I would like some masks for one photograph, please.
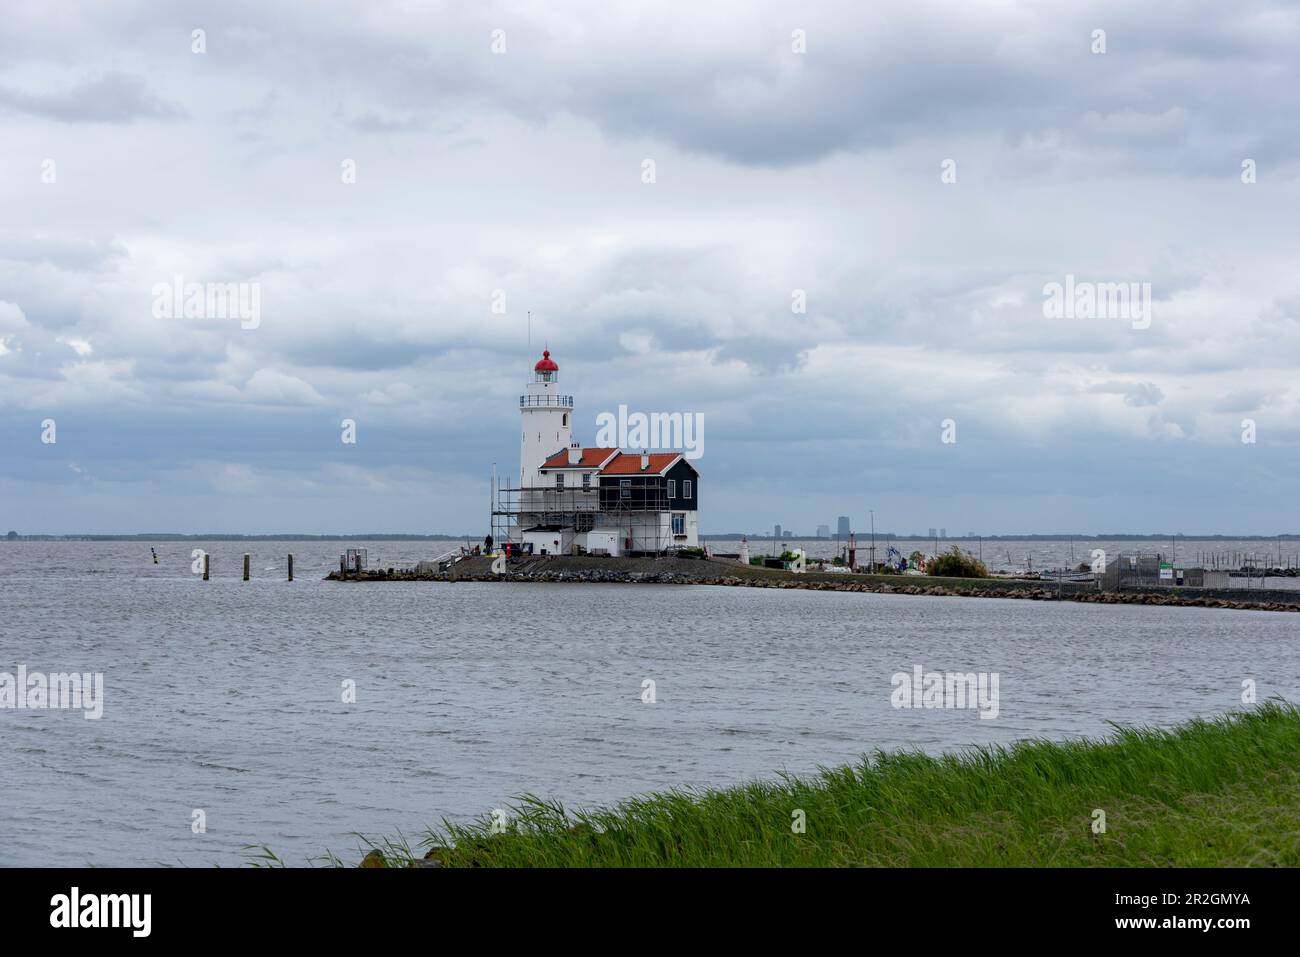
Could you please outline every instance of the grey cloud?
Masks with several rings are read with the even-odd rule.
[[[1155,384],[1148,382],[1134,384],[1125,392],[1124,397],[1125,404],[1132,407],[1145,407],[1158,405],[1164,398],[1164,393]]]
[[[1159,405],[1165,397],[1163,391],[1152,382],[1130,382],[1108,381],[1094,385],[1085,390],[1091,394],[1113,394],[1123,396],[1125,406],[1140,408]]]
[[[790,14],[774,5],[760,5],[740,28],[717,22],[682,24],[649,19],[642,29],[571,34],[497,11],[483,14],[483,22],[511,24],[515,45],[505,57],[482,56],[472,45],[443,60],[416,55],[393,57],[391,67],[365,79],[410,101],[416,91],[433,90],[434,98],[466,99],[538,121],[574,113],[618,137],[649,137],[739,164],[777,168],[814,162],[838,152],[887,147],[917,136],[938,139],[995,131],[1010,139],[1058,130],[1074,150],[1106,156],[1110,165],[1221,168],[1243,148],[1265,141],[1296,143],[1291,117],[1298,102],[1297,82],[1277,83],[1277,70],[1296,78],[1294,59],[1276,35],[1297,32],[1297,13],[1280,4],[1262,2],[1229,8],[1203,3],[1135,11],[1118,2],[1084,12],[1065,4],[972,12],[930,2],[879,18],[851,8],[811,7],[794,20],[807,29],[808,53],[790,51]],[[1109,52],[1093,56],[1088,49],[1090,32],[1099,21],[1109,24]],[[702,47],[695,32],[713,29],[712,42]],[[393,48],[410,50],[404,39],[389,38]],[[951,29],[934,28],[941,17],[951,17]],[[1233,29],[1244,16],[1257,29]]]
[[[377,133],[416,130],[453,112],[503,111],[537,123],[578,115],[612,136],[652,139],[738,164],[777,168],[811,163],[840,152],[884,148],[920,137],[941,142],[969,134],[997,134],[1012,142],[1046,135],[1109,166],[1219,170],[1243,149],[1269,148],[1278,163],[1297,153],[1293,117],[1300,102],[1294,44],[1300,33],[1300,13],[1286,3],[1256,0],[1226,6],[1204,0],[1141,8],[1115,1],[1078,9],[1070,3],[1008,4],[977,10],[960,3],[925,2],[879,11],[850,5],[812,4],[796,13],[780,3],[756,3],[739,15],[680,17],[667,8],[630,22],[594,3],[564,17],[496,2],[459,10],[440,4],[360,21],[350,3],[289,4],[270,18],[261,2],[238,0],[218,9],[200,4],[183,5],[165,17],[106,18],[92,25],[131,46],[145,33],[152,48],[173,48],[188,36],[181,24],[203,20],[209,31],[209,58],[315,98],[347,98],[350,128]],[[0,94],[11,106],[67,120],[125,121],[176,112],[142,88],[139,78],[111,72],[92,87],[61,94]],[[1089,53],[1090,33],[1101,23],[1108,31],[1108,53]],[[508,54],[491,55],[488,35],[498,27],[508,34]],[[790,51],[792,26],[807,31],[807,53]]]
[[[1258,410],[1268,397],[1268,393],[1261,391],[1246,391],[1230,393],[1224,396],[1213,404],[1213,411],[1224,413],[1244,413]]]
[[[83,81],[72,87],[58,92],[33,93],[10,87],[0,87],[0,108],[69,123],[94,123],[127,124],[142,120],[174,120],[187,115],[182,108],[154,95],[140,76],[117,71],[108,71],[93,79]]]
[[[347,125],[356,130],[368,133],[397,133],[419,131],[425,129],[427,125],[423,120],[412,117],[391,117],[371,111],[367,111],[347,121]]]
[[[10,231],[0,234],[0,260],[30,264],[44,263],[64,270],[79,271],[97,271],[110,267],[114,262],[127,256],[127,249],[117,240],[94,239],[71,236],[61,237],[20,234]]]

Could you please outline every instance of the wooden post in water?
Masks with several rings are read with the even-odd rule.
[[[203,581],[209,581],[210,565],[210,555],[204,551],[203,558]]]
[[[292,582],[293,580],[293,575],[294,557],[292,553],[288,553],[288,576],[287,581]]]
[[[250,581],[250,553],[244,553],[243,560],[243,581]]]
[[[346,580],[347,572],[345,555],[340,555],[340,577],[342,580]]]

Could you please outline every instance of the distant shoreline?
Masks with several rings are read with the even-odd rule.
[[[476,535],[420,534],[215,534],[145,533],[109,535],[84,534],[71,535],[19,535],[9,540],[0,532],[0,543],[7,541],[95,541],[114,542],[221,541],[463,541],[480,542],[482,537]]]
[[[292,533],[250,534],[219,533],[197,534],[186,533],[74,534],[17,534],[15,538],[8,538],[0,531],[0,541],[115,541],[138,542],[189,541],[461,541],[480,542],[483,536],[477,534],[405,534],[397,533],[319,534]],[[1062,533],[1058,534],[1017,534],[937,536],[942,542],[1055,541],[1151,541],[1155,542],[1182,541],[1300,541],[1300,533],[1285,533],[1272,535],[1107,533],[1099,534]],[[769,533],[736,533],[700,534],[701,541],[733,541],[745,538],[758,542],[774,540]],[[934,542],[936,536],[879,531],[875,533],[875,542],[897,541]],[[809,541],[843,541],[834,537],[782,535],[779,540],[790,542]],[[859,551],[869,539],[863,533],[856,533]]]
[[[957,597],[1000,598],[1115,604],[1161,605],[1300,613],[1300,592],[1170,587],[1099,591],[1093,583],[1007,578],[960,578],[832,572],[810,570],[803,573],[738,564],[724,559],[622,558],[587,556],[545,556],[513,561],[504,571],[494,573],[492,557],[468,557],[441,571],[430,562],[427,568],[378,567],[344,576],[335,568],[324,579],[342,584],[416,582],[456,583],[460,582],[648,585],[652,584],[724,586]]]

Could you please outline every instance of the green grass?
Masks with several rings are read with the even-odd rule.
[[[451,867],[856,866],[1300,866],[1300,710],[1273,700],[1246,712],[1211,721],[1196,720],[1173,729],[1120,729],[1102,741],[1032,742],[934,757],[916,753],[879,753],[857,765],[825,769],[806,779],[788,777],[718,790],[675,791],[627,800],[610,808],[570,812],[558,804],[527,795],[514,801],[504,833],[493,833],[490,816],[468,826],[445,822],[413,850],[404,839],[371,844],[370,866],[405,866],[425,857]],[[802,811],[807,829],[800,835],[791,830],[795,811]],[[1093,833],[1095,809],[1105,811],[1105,833]]]

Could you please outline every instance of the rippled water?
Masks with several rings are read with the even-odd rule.
[[[785,769],[801,773],[878,748],[916,747],[931,751],[1024,738],[1103,734],[1109,721],[1164,724],[1239,707],[1242,679],[1255,678],[1260,694],[1300,700],[1300,614],[683,586],[392,583],[340,584],[320,581],[343,545],[314,543],[166,543],[155,567],[147,547],[131,543],[0,543],[0,671],[103,671],[106,709],[98,722],[69,711],[0,710],[0,864],[238,864],[244,844],[266,844],[295,864],[329,849],[355,857],[355,833],[416,835],[425,824],[483,814],[525,791],[588,805],[674,785],[723,785]],[[918,664],[930,669],[1000,673],[1000,715],[987,721],[975,711],[895,710],[890,676]],[[436,543],[374,543],[370,557],[397,563],[429,556]],[[205,584],[189,571],[191,547],[210,548],[214,579]],[[283,581],[284,552],[296,554],[297,582]],[[254,581],[238,580],[244,551],[253,553]],[[192,810],[206,810],[207,834],[191,833]],[[342,703],[342,681],[356,681],[357,703]],[[641,702],[645,679],[655,681],[656,704]]]

